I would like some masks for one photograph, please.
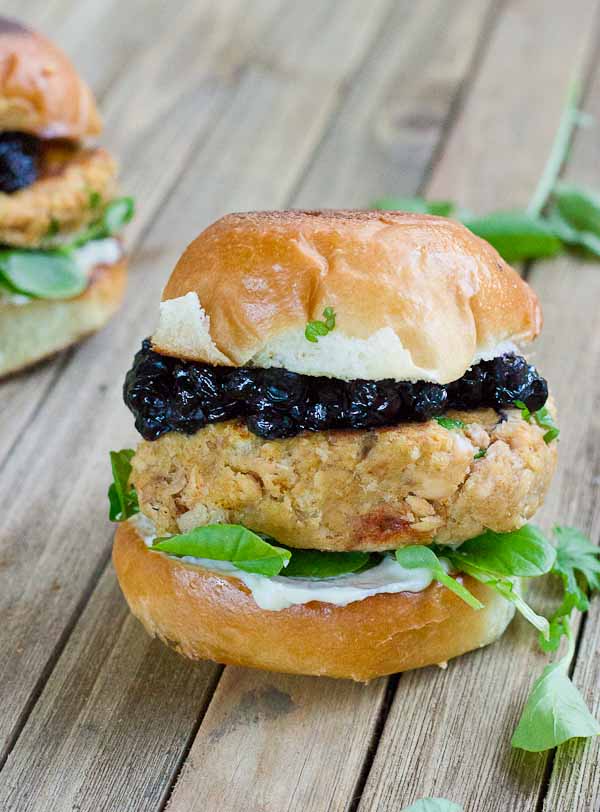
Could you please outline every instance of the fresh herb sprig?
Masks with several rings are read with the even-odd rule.
[[[320,337],[324,336],[331,332],[336,327],[336,315],[334,309],[328,306],[323,309],[323,321],[315,320],[307,323],[305,330],[305,338],[312,343],[317,343]]]
[[[523,401],[517,400],[513,403],[521,412],[522,417],[525,421],[530,423],[533,418],[538,426],[546,431],[543,437],[544,441],[548,444],[559,437],[560,432],[546,406],[541,407],[540,409],[532,413]]]
[[[113,481],[108,489],[109,507],[109,520],[119,522],[124,521],[139,512],[138,498],[135,489],[129,482],[132,471],[131,461],[135,453],[133,449],[123,449],[119,451],[110,451],[110,458],[113,476]]]
[[[386,197],[375,201],[371,207],[376,209],[409,211],[451,217],[459,220],[474,233],[491,243],[506,261],[515,262],[553,257],[568,251],[577,251],[600,259],[600,195],[592,190],[578,185],[563,183],[558,180],[576,126],[588,121],[578,108],[579,86],[573,82],[570,89],[552,149],[537,186],[526,209],[493,212],[479,217],[449,200],[427,200],[422,197]]]
[[[77,262],[76,249],[93,240],[106,238],[118,233],[132,218],[134,211],[133,198],[125,197],[110,202],[103,210],[95,221],[73,239],[71,243],[60,246],[41,249],[3,248],[0,252],[0,291],[26,296],[32,299],[67,299],[80,295],[88,286],[88,278]]]

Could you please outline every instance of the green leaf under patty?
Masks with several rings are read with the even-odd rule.
[[[317,550],[291,549],[291,558],[288,564],[280,574],[287,577],[310,578],[328,578],[360,571],[368,567],[372,557],[370,553],[360,552],[339,553],[335,552],[325,552]],[[374,564],[379,560],[374,556]]]
[[[129,197],[123,197],[114,200],[107,204],[103,210],[99,218],[92,223],[77,236],[74,241],[74,246],[78,247],[92,240],[107,238],[119,233],[126,224],[132,219],[135,207],[133,198]]]
[[[54,299],[65,299],[74,297],[80,294],[86,289],[88,282],[87,277],[79,267],[71,251],[65,250],[44,251],[21,249],[0,249],[0,285],[12,292],[26,295],[33,298]]]
[[[230,562],[243,571],[269,576],[277,576],[292,556],[289,550],[270,544],[255,533],[240,525],[224,524],[214,524],[196,528],[186,533],[159,539],[153,544],[152,549],[178,556],[185,556]]]
[[[131,449],[124,449],[110,452],[110,457],[113,476],[113,482],[108,489],[109,507],[109,520],[118,522],[124,521],[139,512],[139,506],[136,490],[128,484],[132,470],[131,461],[135,452]]]
[[[473,608],[478,610],[483,608],[483,604],[460,583],[448,574],[434,551],[430,547],[418,545],[411,545],[396,550],[396,558],[399,564],[408,569],[424,568],[431,571],[435,579],[452,591],[466,603]]]
[[[455,566],[460,569],[462,563],[490,575],[504,577],[536,577],[546,574],[551,570],[556,558],[556,551],[540,530],[532,525],[526,525],[519,529],[508,533],[498,533],[488,530],[476,537],[465,542],[456,549],[443,552]]]

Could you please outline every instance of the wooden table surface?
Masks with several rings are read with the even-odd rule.
[[[562,746],[556,753],[533,755],[510,749],[509,740],[530,686],[546,662],[528,626],[517,618],[501,642],[448,665],[363,684],[268,674],[204,663],[193,666],[146,636],[121,597],[109,559],[113,529],[107,520],[108,450],[136,443],[131,416],[121,402],[121,383],[135,350],[155,324],[160,291],[181,250],[205,226],[227,211],[287,207],[362,207],[383,194],[447,196],[478,212],[527,204],[549,152],[571,76],[578,69],[584,84],[584,107],[600,121],[599,0],[307,0],[191,0],[2,0],[2,12],[18,15],[50,35],[65,48],[96,91],[106,118],[103,141],[121,158],[123,189],[137,199],[137,217],[129,228],[131,274],[126,306],[103,332],[50,362],[0,385],[0,766],[0,809],[4,812],[83,810],[134,811],[398,811],[420,797],[436,795],[464,804],[465,812],[594,812],[600,808],[599,741]],[[600,267],[564,257],[525,269],[545,308],[545,329],[534,360],[552,383],[561,416],[560,468],[539,522],[577,525],[597,540],[600,530],[600,325]],[[600,603],[598,599],[580,627],[573,678],[596,714],[600,712]],[[599,129],[579,129],[565,172],[567,177],[600,188]],[[551,596],[538,588],[538,603]]]

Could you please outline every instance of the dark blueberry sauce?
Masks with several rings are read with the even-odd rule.
[[[39,165],[40,141],[34,136],[25,133],[8,131],[0,133],[0,192],[11,193],[28,186],[34,183],[38,177]]]
[[[424,421],[442,414],[449,409],[471,409],[490,407],[499,410],[520,399],[533,413],[544,405],[548,394],[547,383],[524,358],[511,354],[479,363],[468,370],[462,378],[447,385],[423,382],[411,382],[354,380],[348,382],[337,379],[307,376],[276,368],[264,369],[248,367],[232,368],[185,361],[158,354],[151,349],[150,341],[145,339],[125,380],[124,401],[134,415],[136,428],[145,439],[154,440],[171,430],[191,434],[209,423],[237,418],[244,418],[249,430],[260,437],[271,439],[290,437],[302,432],[345,428],[362,429],[388,426],[407,421]]]

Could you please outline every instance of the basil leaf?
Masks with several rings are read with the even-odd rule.
[[[479,536],[465,542],[457,549],[448,552],[447,557],[460,569],[464,564],[490,575],[505,577],[535,577],[546,574],[551,570],[556,558],[556,551],[540,530],[532,525],[526,525],[518,530],[508,533],[498,533],[488,530]]]
[[[403,812],[463,812],[463,807],[446,799],[438,798],[426,798],[417,801],[410,806],[401,811]]]
[[[484,448],[480,448],[474,455],[474,460],[480,459],[486,456],[487,451],[488,450]]]
[[[455,204],[450,201],[428,201],[421,197],[386,197],[375,201],[370,207],[374,209],[400,211],[431,214],[448,217],[455,211]]]
[[[583,249],[596,257],[600,257],[600,237],[593,233],[586,231],[579,231],[562,218],[559,212],[555,208],[549,212],[546,220],[556,235],[565,243],[572,247]]]
[[[108,489],[109,507],[109,520],[114,521],[124,521],[140,511],[137,496],[135,489],[128,484],[132,469],[131,462],[135,452],[131,449],[124,449],[117,452],[110,452],[110,457],[113,476],[113,482]]]
[[[77,236],[73,243],[76,248],[92,240],[99,239],[103,239],[112,236],[117,233],[132,219],[135,208],[133,198],[129,197],[122,197],[114,200],[107,204],[98,220],[92,223]]]
[[[465,423],[458,419],[454,419],[446,417],[435,417],[436,422],[441,426],[449,430],[455,429],[457,430],[461,430],[465,428]]]
[[[471,607],[478,610],[483,608],[483,604],[456,580],[447,574],[440,561],[432,549],[426,546],[414,545],[397,549],[395,555],[399,564],[408,569],[415,569],[420,568],[429,569],[433,574],[436,580],[453,592]]]
[[[553,198],[561,218],[579,232],[590,232],[600,238],[600,196],[591,190],[577,186],[564,183],[560,183],[554,188]]]
[[[189,556],[213,560],[228,561],[244,571],[270,576],[276,576],[291,558],[289,550],[269,544],[254,532],[240,525],[222,524],[214,524],[196,528],[186,533],[160,539],[155,542],[151,549],[168,553],[177,556]]]
[[[353,552],[347,553],[325,552],[316,550],[292,549],[290,562],[280,574],[287,577],[310,578],[328,578],[363,570],[370,561],[371,555],[365,552]]]
[[[556,544],[556,560],[551,573],[562,579],[564,591],[562,602],[552,616],[550,623],[550,633],[548,641],[540,640],[541,647],[546,651],[556,650],[562,636],[568,633],[568,618],[574,608],[584,613],[589,607],[588,590],[600,590],[600,549],[576,528],[556,526],[553,531]]]
[[[551,227],[542,219],[520,211],[503,211],[490,214],[484,217],[463,219],[464,225],[477,235],[489,242],[501,255],[508,262],[554,256],[561,252],[562,246]]]
[[[46,251],[20,249],[0,250],[0,279],[9,290],[36,298],[51,299],[63,299],[75,297],[86,289],[88,282],[87,277],[80,269],[71,252],[62,250]]]
[[[568,677],[568,668],[573,655],[574,645],[571,637],[569,651],[564,658],[546,667],[534,685],[511,741],[513,747],[532,752],[540,752],[556,747],[570,739],[580,737],[585,738],[600,734],[600,725],[589,711],[581,694]]]
[[[450,559],[456,566],[460,566],[465,573],[485,584],[496,591],[504,598],[513,604],[518,611],[536,628],[539,630],[544,640],[548,639],[550,635],[550,624],[546,618],[536,613],[524,600],[515,587],[515,584],[508,578],[502,578],[487,574],[468,564],[463,561],[453,561],[451,556]]]

